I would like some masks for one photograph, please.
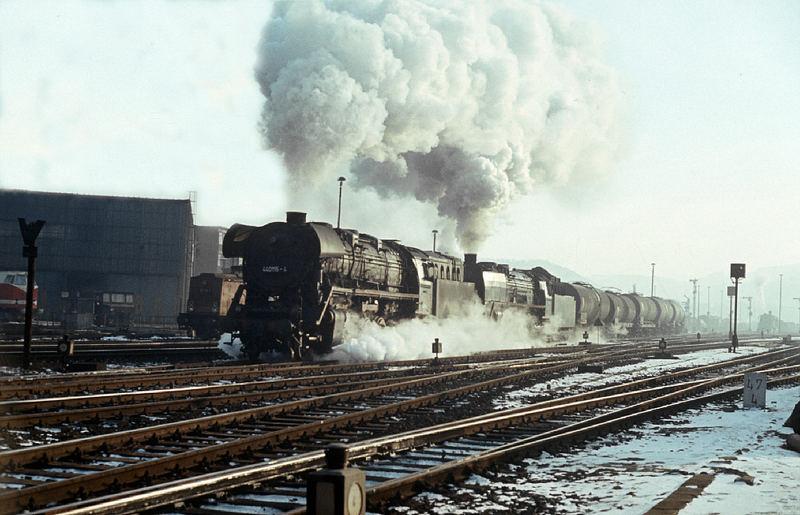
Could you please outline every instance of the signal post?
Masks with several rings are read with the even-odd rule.
[[[732,350],[735,352],[738,342],[737,326],[738,318],[738,288],[739,280],[745,278],[745,264],[741,263],[732,263],[730,266],[730,275],[734,282],[734,310],[732,340]]]

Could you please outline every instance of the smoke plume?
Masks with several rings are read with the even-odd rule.
[[[478,0],[467,2],[392,0],[357,2],[339,0],[277,1],[261,40],[255,74],[265,98],[260,125],[266,146],[281,154],[289,171],[289,186],[297,189],[333,180],[348,165],[356,186],[372,188],[385,197],[411,197],[437,205],[439,215],[456,220],[458,240],[466,250],[473,250],[486,237],[491,221],[511,200],[548,184],[565,185],[606,174],[618,149],[620,92],[615,73],[600,60],[598,35],[560,7],[519,0]]]

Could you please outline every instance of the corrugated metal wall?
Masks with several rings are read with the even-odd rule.
[[[0,269],[26,270],[26,261],[22,256],[22,243],[17,218],[22,217],[30,221],[41,219],[47,221],[37,240],[38,252],[36,281],[40,288],[40,304],[45,310],[45,318],[58,321],[65,304],[80,298],[82,303],[102,292],[126,292],[136,294],[138,321],[142,323],[174,323],[176,315],[185,307],[193,257],[193,223],[190,201],[63,194],[7,190],[0,190]]]

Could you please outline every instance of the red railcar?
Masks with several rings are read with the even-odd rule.
[[[0,320],[11,320],[15,321],[24,319],[26,301],[27,283],[27,273],[20,271],[0,271]],[[38,306],[38,286],[34,285],[33,296],[33,307],[35,311]]]

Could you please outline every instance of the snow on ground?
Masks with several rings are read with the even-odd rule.
[[[784,441],[780,435],[792,432],[781,427],[800,398],[800,387],[767,391],[767,409],[741,409],[741,401],[707,406],[634,428],[621,435],[610,436],[593,442],[583,452],[553,456],[544,454],[536,459],[526,460],[528,485],[539,493],[565,499],[559,507],[566,512],[578,511],[589,503],[594,513],[644,513],[676,489],[692,475],[700,472],[717,473],[714,481],[680,513],[687,514],[726,513],[800,513],[800,454],[781,447]],[[742,472],[756,479],[753,485],[738,480]]]
[[[471,476],[465,485],[446,497],[421,494],[405,506],[394,507],[392,511],[412,515],[419,513],[517,513],[522,512],[636,514],[645,513],[679,487],[692,475],[702,472],[715,474],[714,480],[700,495],[681,511],[681,515],[706,514],[744,514],[765,513],[800,514],[800,454],[782,447],[790,429],[781,427],[800,398],[800,387],[767,390],[766,409],[743,409],[741,399],[713,404],[631,428],[625,432],[595,440],[581,450],[555,455],[546,453],[497,472]],[[640,367],[663,367],[662,373],[679,366],[706,364],[732,358],[726,351],[703,351],[682,356],[680,360],[650,360],[642,364],[606,370],[606,375],[616,372],[641,374]],[[593,381],[604,382],[603,374],[580,374],[550,386],[567,389]],[[537,394],[531,390],[503,403],[503,407],[513,407],[524,402],[524,397]],[[764,350],[756,347],[740,348],[740,355]],[[752,476],[754,480],[751,486],[741,476]]]
[[[240,339],[238,338],[233,339],[231,333],[223,333],[220,337],[218,343],[218,348],[228,356],[234,359],[244,359],[244,348]]]
[[[685,368],[702,366],[765,352],[771,350],[760,346],[741,346],[735,354],[731,353],[724,349],[701,350],[697,352],[682,354],[673,359],[650,359],[627,365],[609,368],[600,373],[587,373],[573,374],[551,380],[545,383],[539,383],[527,388],[511,390],[501,399],[495,400],[495,408],[500,409],[508,409],[517,408],[529,404],[529,399],[536,396],[553,393],[567,395],[590,389],[598,388],[614,381],[626,380],[631,381],[653,376],[661,375]]]

